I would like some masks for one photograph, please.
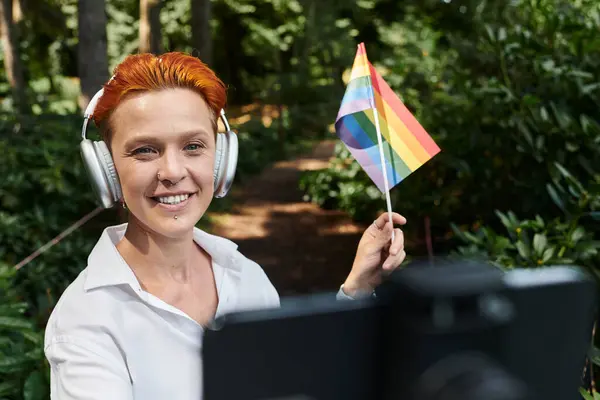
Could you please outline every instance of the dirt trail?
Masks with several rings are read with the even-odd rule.
[[[298,187],[298,180],[302,171],[325,168],[333,152],[335,141],[326,141],[317,145],[311,154],[292,160],[279,162],[268,168],[232,193],[234,207],[229,213],[211,213],[211,218],[215,221],[211,230],[216,234],[230,239],[237,243],[241,252],[261,265],[281,295],[287,295],[337,289],[350,270],[358,242],[365,227],[353,223],[349,217],[342,212],[321,209],[316,205],[302,201],[302,194]]]

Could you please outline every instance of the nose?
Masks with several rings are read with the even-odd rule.
[[[187,174],[187,170],[185,164],[184,156],[176,151],[167,150],[161,158],[159,170],[157,175],[160,182],[167,182],[173,185],[176,184],[185,178]]]

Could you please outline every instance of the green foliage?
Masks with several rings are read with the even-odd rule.
[[[0,151],[3,155],[0,161],[0,172],[5,176],[0,185],[0,258],[6,265],[14,265],[63,230],[68,223],[74,222],[95,207],[93,195],[80,159],[78,144],[81,119],[78,115],[63,116],[41,115],[23,121],[18,132],[10,132],[14,123],[10,118],[4,119],[1,135],[5,138],[0,143]],[[86,254],[91,248],[93,238],[98,236],[100,227],[96,226],[88,230],[84,229],[81,234],[68,237],[65,241],[31,263],[16,278],[22,293],[31,296],[24,299],[32,307],[34,315],[48,313],[55,299],[82,268],[85,264]]]
[[[343,144],[337,143],[335,151],[335,158],[332,159],[330,167],[326,170],[318,171],[307,171],[302,174],[299,184],[305,194],[303,199],[312,201],[325,209],[342,209],[350,214],[357,220],[367,220],[372,217],[373,211],[381,207],[384,200],[382,193],[372,184],[359,164],[353,161],[349,152]]]
[[[587,267],[591,274],[600,282],[599,255],[600,241],[596,240],[597,234],[597,221],[600,217],[600,174],[590,170],[592,176],[589,182],[583,183],[560,164],[555,163],[552,179],[546,186],[549,196],[565,215],[545,220],[538,214],[532,219],[519,220],[513,212],[496,212],[505,230],[505,234],[499,234],[487,226],[481,226],[475,232],[463,231],[453,224],[454,233],[467,245],[459,246],[458,252],[467,256],[480,256],[490,259],[496,264],[509,268],[518,266],[523,267],[564,264],[570,264]]]
[[[236,174],[236,181],[240,182],[251,176],[261,172],[263,168],[271,163],[280,159],[281,155],[281,147],[278,138],[276,126],[265,127],[259,119],[252,119],[237,128],[240,151],[238,163],[238,171]]]
[[[600,400],[600,393],[594,392],[593,395],[589,392],[583,388],[580,388],[579,392],[584,400]]]
[[[556,162],[576,177],[588,176],[580,189],[571,185],[571,190],[589,192],[588,184],[597,185],[595,167],[599,162],[600,124],[597,117],[600,93],[597,81],[600,76],[600,57],[592,49],[600,44],[597,32],[600,27],[600,4],[592,1],[554,1],[481,3],[475,7],[466,2],[442,16],[427,16],[428,3],[416,4],[401,23],[403,32],[387,26],[381,29],[383,43],[393,44],[392,57],[371,58],[383,72],[384,76],[442,148],[442,152],[392,190],[393,208],[418,221],[427,216],[431,218],[438,249],[447,239],[448,220],[466,226],[484,221],[499,229],[500,224],[494,222],[494,210],[518,210],[518,214],[532,218],[538,214],[549,220],[563,214],[546,187],[558,177]],[[320,202],[343,206],[348,211],[370,209],[372,215],[377,208],[355,204],[366,199],[339,189],[346,183],[339,171],[339,161],[334,161],[328,170],[315,172],[312,182],[319,182],[318,187],[306,186],[308,197]],[[451,12],[468,14],[468,24],[446,26]],[[365,174],[356,174],[355,187],[367,187],[372,184]],[[563,181],[562,190],[569,191],[569,185]]]
[[[27,303],[20,301],[16,290],[13,286],[14,270],[9,266],[0,264],[0,399],[12,399],[21,398],[29,400],[41,400],[49,397],[49,381],[48,370],[43,353],[43,334],[40,330],[30,319],[26,318]]]
[[[598,251],[600,247],[600,241],[594,240],[594,233],[587,230],[575,221],[567,222],[557,218],[546,222],[539,215],[534,219],[519,220],[513,212],[504,213],[496,212],[505,228],[505,232],[501,234],[486,226],[482,226],[475,232],[464,231],[453,225],[456,235],[468,245],[458,247],[458,251],[462,256],[488,258],[497,265],[507,268],[552,265],[571,265],[588,266],[600,280],[600,271],[596,270]]]
[[[14,265],[63,230],[69,222],[73,222],[94,208],[92,193],[85,176],[77,145],[81,119],[78,115],[40,115],[22,119],[18,125],[9,115],[0,118],[0,154],[0,172],[5,177],[0,184],[0,399],[47,399],[49,395],[49,375],[43,352],[43,332],[47,318],[62,291],[84,267],[86,258],[102,227],[96,220],[78,233],[70,236],[19,271],[14,271]],[[109,215],[104,214],[104,222],[108,222]]]

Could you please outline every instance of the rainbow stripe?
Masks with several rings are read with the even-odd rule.
[[[379,150],[373,108],[377,108],[384,150],[385,166],[390,189],[396,185],[438,153],[440,149],[437,145],[367,59],[365,46],[362,42],[358,47],[351,74],[335,123],[337,135],[347,147],[353,156],[381,191],[385,191],[383,172]]]

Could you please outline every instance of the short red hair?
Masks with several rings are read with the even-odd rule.
[[[103,138],[108,144],[111,136],[110,117],[119,104],[128,94],[172,88],[188,88],[200,94],[206,102],[213,117],[213,128],[216,134],[217,128],[217,119],[220,112],[226,105],[226,89],[224,84],[208,66],[197,58],[181,52],[170,52],[158,56],[148,53],[130,55],[114,69],[113,78],[104,85],[104,92],[98,102],[93,114],[93,118],[96,124],[101,130]]]

